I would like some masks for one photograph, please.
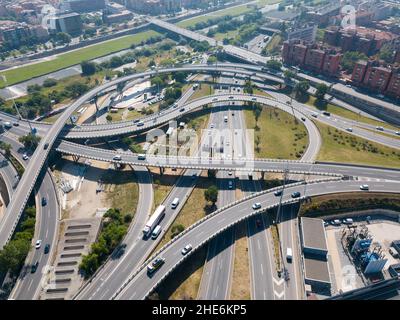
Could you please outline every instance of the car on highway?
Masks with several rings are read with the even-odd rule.
[[[364,191],[368,191],[369,189],[369,185],[365,184],[361,185],[360,186],[360,190]]]
[[[41,247],[42,240],[38,239],[35,244],[35,248],[38,249]]]
[[[354,221],[353,220],[352,218],[346,218],[342,220],[342,223],[348,225],[352,225]]]
[[[150,264],[148,264],[147,268],[147,272],[150,274],[154,273],[157,270],[165,263],[165,259],[160,257],[155,258]]]
[[[252,98],[251,100],[253,101],[257,101],[257,98]]]
[[[214,98],[213,97],[212,102],[214,102],[218,101],[218,98]]]
[[[278,190],[274,192],[274,195],[277,196],[281,196],[283,191],[282,190]]]
[[[171,204],[171,208],[174,209],[179,205],[179,198],[177,197],[175,198],[174,198],[173,202]]]
[[[141,122],[140,121],[140,119],[136,119],[132,122],[135,123]]]
[[[18,127],[19,125],[19,123],[18,122],[14,122],[13,125],[13,126]]]
[[[233,175],[233,172],[232,171],[228,171],[228,175],[231,176]],[[228,144],[227,143],[227,145],[228,145]]]
[[[296,198],[300,197],[301,193],[297,191],[295,193],[294,191],[291,195],[292,198]]]
[[[50,244],[46,244],[44,250],[44,254],[48,254],[50,250]]]
[[[400,135],[400,131],[396,131],[395,133],[396,135]]]
[[[117,161],[121,161],[122,159],[120,155],[115,155],[113,158],[113,160]]]
[[[324,113],[322,114],[329,117],[331,115],[330,112],[326,111],[321,112]]]
[[[254,203],[252,206],[253,209],[256,210],[261,208],[261,203]]]
[[[305,117],[301,117],[301,119],[304,123],[306,120],[306,118]]]
[[[145,160],[146,159],[146,155],[144,154],[138,154],[138,155],[137,159],[140,160]]]
[[[351,128],[346,128],[346,131],[351,132],[353,132],[353,129]]]
[[[376,130],[380,131],[384,131],[384,128],[380,126],[378,126],[377,125]]]
[[[233,96],[229,96],[229,99],[234,99],[234,97]]]
[[[341,221],[338,219],[336,219],[332,221],[331,224],[335,226],[340,226],[341,225]]]
[[[138,122],[137,124],[137,128],[138,127],[144,126],[144,123],[142,122]]]
[[[215,125],[214,124],[210,124],[210,127],[211,129],[214,128]]]
[[[192,245],[190,244],[186,245],[181,251],[182,255],[185,255],[192,250]]]
[[[38,267],[39,263],[39,261],[35,261],[37,262],[35,263],[31,266],[31,273],[35,273]]]
[[[29,159],[28,155],[25,153],[24,153],[22,157],[24,159],[22,160],[26,160],[25,161]]]
[[[41,202],[42,206],[46,206],[47,204],[47,199],[44,197],[42,197]]]
[[[12,124],[9,122],[4,122],[4,126],[7,130],[8,129],[12,128]]]
[[[185,108],[180,108],[179,111],[181,112],[185,111]]]
[[[161,226],[159,225],[157,225],[152,232],[151,237],[154,240],[158,237],[162,230]]]
[[[45,143],[44,148],[45,151],[49,146],[49,143]]]

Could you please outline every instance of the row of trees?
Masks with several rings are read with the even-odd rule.
[[[11,241],[3,247],[0,251],[0,272],[3,273],[9,272],[11,277],[13,278],[17,277],[24,263],[26,257],[31,247],[31,241],[34,235],[35,223],[36,210],[34,206],[30,206],[25,209],[23,217],[18,229]]]
[[[123,216],[119,209],[111,208],[104,215],[102,228],[97,241],[91,245],[91,248],[89,253],[83,257],[82,261],[79,267],[80,270],[86,278],[90,277],[96,271],[112,252],[119,245],[126,233],[128,226],[132,219],[132,216],[128,214]]]

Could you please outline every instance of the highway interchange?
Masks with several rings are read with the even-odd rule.
[[[9,187],[15,172],[7,166],[1,169],[9,192],[12,196],[0,226],[0,246],[4,245],[10,238],[29,197],[52,149],[67,154],[109,162],[120,162],[135,166],[140,188],[151,186],[150,176],[145,168],[149,166],[187,169],[164,202],[167,207],[167,218],[163,223],[165,231],[185,204],[183,200],[176,210],[169,209],[173,198],[187,199],[196,183],[192,176],[202,170],[217,169],[221,183],[226,183],[227,171],[246,172],[250,170],[257,172],[283,172],[287,170],[292,173],[338,177],[365,177],[378,180],[369,182],[371,191],[384,192],[398,192],[399,171],[393,169],[366,167],[354,165],[313,162],[321,144],[318,130],[311,120],[315,110],[295,102],[287,104],[287,99],[277,94],[276,99],[240,93],[222,93],[188,102],[183,99],[176,108],[170,108],[159,114],[141,119],[145,125],[139,127],[133,121],[120,123],[72,126],[66,124],[73,112],[102,91],[121,82],[127,82],[161,73],[168,73],[177,71],[237,74],[253,77],[259,77],[273,81],[277,79],[263,73],[261,67],[241,64],[221,64],[217,66],[195,65],[155,70],[117,79],[100,86],[87,93],[71,104],[61,115],[55,124],[32,123],[42,138],[37,150],[25,164],[26,170],[13,193]],[[289,161],[269,159],[253,159],[251,154],[244,157],[228,159],[211,159],[201,156],[183,158],[156,156],[147,156],[145,160],[139,160],[137,155],[119,150],[115,151],[92,147],[65,140],[116,136],[129,133],[140,133],[159,126],[209,104],[212,110],[220,105],[232,104],[232,111],[238,120],[230,130],[243,128],[242,112],[238,104],[244,102],[255,102],[279,108],[294,115],[299,121],[303,121],[309,134],[309,145],[302,161]],[[147,278],[144,262],[155,246],[140,240],[141,229],[151,209],[152,193],[142,189],[134,222],[124,241],[130,245],[121,260],[110,260],[76,297],[84,299],[144,299],[183,259],[178,255],[185,244],[190,243],[196,249],[231,226],[249,217],[248,224],[251,248],[257,246],[263,235],[253,230],[255,215],[278,205],[277,198],[270,192],[253,193],[261,190],[257,184],[244,179],[241,183],[249,198],[235,203],[235,195],[223,185],[219,185],[222,191],[218,205],[221,209],[203,221],[188,229],[166,246],[162,253],[167,262],[151,279]],[[54,245],[56,234],[59,210],[57,197],[51,177],[45,172],[44,179],[38,182],[37,203],[44,195],[54,207],[37,205],[39,221],[39,233],[34,236]],[[341,192],[354,192],[360,190],[357,181],[336,181],[311,184],[301,184],[286,188],[283,200],[291,202],[290,193],[297,190],[303,193],[306,187],[308,196]],[[387,130],[393,137],[374,134],[364,129],[375,129],[369,125],[358,123],[352,134],[395,148],[400,148],[400,140],[396,139],[393,130]],[[20,299],[37,298],[41,276],[39,272],[33,276],[28,274],[25,280],[19,282],[16,290]],[[209,277],[209,289],[205,290],[205,298],[226,298],[229,286],[229,274],[225,280],[214,271],[209,275],[217,278],[218,282]],[[318,120],[344,131],[352,123],[342,117],[318,115]],[[29,127],[22,119],[19,127],[13,127],[2,139],[12,144],[14,151],[20,148],[10,136],[27,134]],[[293,235],[285,229],[294,227],[290,218],[296,215],[290,205],[283,215],[282,234]],[[266,299],[271,298],[271,289],[267,292],[254,286],[253,298]],[[50,256],[37,251],[29,259],[45,265]],[[222,112],[212,112],[211,121],[223,125]],[[252,274],[272,273],[273,267],[271,263],[268,270],[253,270]],[[220,259],[232,259],[233,238],[225,257]],[[263,207],[258,211],[250,210],[253,202],[260,202]],[[279,287],[281,282],[270,278],[267,284]],[[297,297],[297,291],[287,291],[286,297]],[[268,241],[261,241],[266,246],[264,252],[270,255]],[[295,240],[285,237],[284,246]],[[135,263],[124,264],[126,256]],[[4,120],[16,118],[1,115]],[[113,160],[119,154],[123,160]],[[230,235],[224,235],[223,240],[234,236]],[[258,259],[259,255],[254,255],[249,259]],[[210,250],[220,251],[214,246]],[[251,265],[265,265],[260,262]]]

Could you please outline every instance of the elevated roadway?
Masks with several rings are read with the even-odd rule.
[[[279,199],[273,195],[273,189],[267,192],[263,192],[242,200],[237,203],[233,203],[228,206],[210,215],[196,223],[176,237],[153,256],[160,256],[165,258],[165,263],[153,276],[149,277],[146,270],[146,264],[143,264],[131,278],[119,291],[121,291],[113,298],[126,300],[137,299],[143,299],[157,287],[165,277],[169,274],[193,252],[209,241],[209,240],[235,224],[253,215],[275,207],[279,205]],[[346,192],[359,192],[359,183],[352,181],[335,181],[329,182],[307,183],[306,196],[310,197],[313,196]],[[400,186],[399,182],[370,182],[370,190],[376,192],[397,193]],[[302,199],[292,199],[291,194],[296,191],[301,192],[303,198],[305,185],[301,183],[286,187],[283,197],[283,202],[288,203]],[[182,256],[181,249],[189,243],[193,246],[193,250],[187,256]],[[260,210],[252,210],[252,204],[256,202],[261,203],[262,207]]]

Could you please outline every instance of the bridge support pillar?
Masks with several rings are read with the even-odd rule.
[[[262,173],[261,171],[261,180],[264,180],[265,174],[264,170]]]
[[[158,168],[160,169],[160,175],[163,175],[165,170],[166,169],[162,167]]]
[[[73,155],[72,156],[74,162],[78,162],[80,158],[79,156]]]

